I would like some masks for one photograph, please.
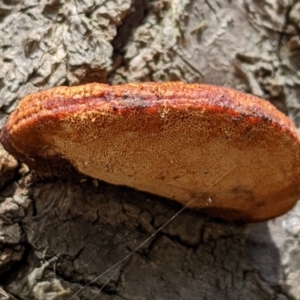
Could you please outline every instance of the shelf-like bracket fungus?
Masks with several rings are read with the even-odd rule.
[[[124,185],[173,199],[184,204],[194,198],[191,208],[202,208],[211,215],[230,220],[261,221],[281,215],[293,207],[300,195],[300,140],[292,121],[265,100],[227,88],[197,84],[175,83],[134,83],[116,86],[94,83],[76,87],[58,87],[32,94],[24,98],[9,118],[1,133],[1,142],[9,152],[40,173],[67,174],[75,170],[87,175],[118,185]]]

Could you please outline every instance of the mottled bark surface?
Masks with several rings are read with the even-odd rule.
[[[0,160],[0,299],[244,299],[300,299],[300,203],[289,213],[274,220],[258,224],[232,224],[210,219],[199,212],[186,210],[170,220],[181,208],[176,203],[124,187],[118,187],[88,178],[70,178],[65,181],[53,178],[41,178],[1,149]],[[107,1],[85,0],[80,1],[52,0],[0,1],[0,53],[2,65],[0,69],[0,116],[1,124],[22,97],[28,93],[58,85],[73,85],[96,81],[114,84],[132,81],[182,80],[188,82],[202,82],[228,86],[263,97],[291,116],[299,124],[300,70],[300,3],[294,0],[234,1],[165,1],[127,0]]]

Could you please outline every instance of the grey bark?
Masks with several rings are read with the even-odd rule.
[[[257,224],[227,223],[187,209],[171,220],[181,207],[171,201],[124,187],[113,186],[90,178],[70,178],[65,181],[53,178],[41,178],[1,149],[0,162],[0,299],[220,299],[300,299],[300,204],[285,215],[274,220]],[[287,114],[299,125],[300,67],[300,3],[292,0],[232,1],[173,0],[143,1],[118,0],[112,1],[81,0],[76,1],[58,0],[8,0],[0,2],[0,44],[1,50],[0,87],[1,124],[20,99],[28,93],[58,85],[74,85],[95,81],[115,84],[132,81],[182,80],[188,82],[202,82],[228,86],[266,98]]]

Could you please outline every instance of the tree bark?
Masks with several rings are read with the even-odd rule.
[[[172,201],[125,187],[114,186],[91,178],[77,177],[66,179],[42,178],[1,149],[0,170],[0,299],[218,299],[300,299],[300,204],[283,216],[271,221],[255,224],[230,223],[210,218],[198,211],[185,209],[177,215],[182,207]],[[299,126],[300,64],[300,3],[294,0],[232,1],[175,0],[171,1],[121,0],[114,1],[86,0],[71,1],[63,0],[12,0],[0,2],[0,40],[1,52],[0,85],[1,125],[22,97],[29,93],[59,85],[75,85],[95,81],[116,84],[133,81],[164,81],[177,80],[189,82],[200,82],[228,86],[265,98],[291,117]]]

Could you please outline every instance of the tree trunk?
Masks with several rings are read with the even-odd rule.
[[[40,177],[1,149],[0,172],[0,299],[190,299],[300,299],[300,204],[284,216],[271,221],[255,224],[230,223],[209,218],[200,212],[187,209],[172,201],[124,187],[115,186],[82,176],[66,180]],[[116,84],[134,81],[165,81],[176,80],[223,85],[254,94],[270,101],[299,124],[300,67],[300,3],[294,0],[233,1],[123,0],[110,1],[94,0],[69,1],[65,0],[7,0],[0,2],[0,38],[2,64],[0,71],[1,124],[22,97],[29,93],[59,85],[75,85],[95,81]]]

